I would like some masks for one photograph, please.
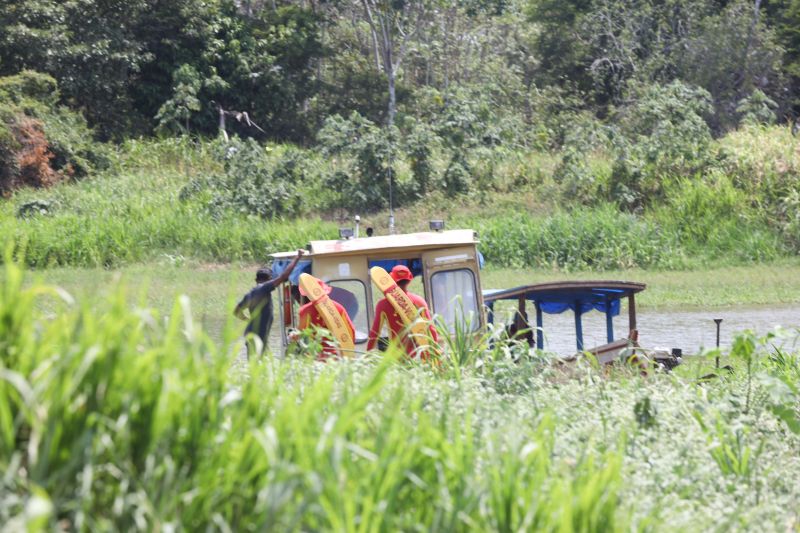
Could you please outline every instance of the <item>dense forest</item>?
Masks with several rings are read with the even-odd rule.
[[[83,114],[102,140],[171,132],[217,133],[220,110],[247,113],[256,126],[227,124],[240,135],[312,145],[317,132],[329,117],[359,115],[375,124],[397,126],[401,134],[411,133],[417,120],[434,127],[438,135],[453,143],[471,128],[483,143],[504,142],[548,147],[561,144],[570,125],[592,119],[621,125],[632,108],[647,98],[667,98],[662,89],[680,81],[687,105],[693,101],[713,133],[720,134],[747,120],[785,120],[797,110],[797,90],[800,79],[800,1],[677,0],[657,1],[584,0],[318,1],[82,0],[78,1],[4,0],[0,5],[0,75],[9,76],[28,69],[52,76],[58,82],[60,103]]]
[[[342,216],[416,204],[427,198],[465,196],[482,203],[523,190],[538,204],[570,208],[600,205],[635,217],[647,227],[636,231],[702,247],[709,245],[708,224],[720,226],[730,249],[746,227],[751,242],[747,257],[775,256],[800,249],[798,158],[790,132],[800,107],[800,0],[449,0],[269,0],[0,0],[0,193],[7,198],[26,185],[41,187],[131,167],[114,159],[125,143],[190,139],[203,162],[187,183],[176,184],[178,199],[204,205],[203,217],[245,216],[266,220],[326,213]],[[17,217],[52,210],[53,199],[35,197],[13,207]]]

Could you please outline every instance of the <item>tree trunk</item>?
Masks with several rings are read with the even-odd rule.
[[[225,116],[225,110],[219,105],[219,128],[222,135],[225,141],[228,142],[229,138],[226,131]]]
[[[390,66],[388,76],[388,92],[389,90],[388,109],[387,124],[389,127],[393,126],[396,113],[396,102],[395,79],[395,69]]]

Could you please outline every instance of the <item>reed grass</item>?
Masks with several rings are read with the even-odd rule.
[[[124,287],[91,307],[55,286],[25,282],[25,271],[7,255],[0,290],[0,520],[10,530],[152,530],[156,529],[396,531],[401,530],[555,531],[704,530],[711,528],[779,529],[796,522],[800,450],[796,339],[743,337],[723,363],[733,364],[734,372],[699,384],[694,376],[707,372],[713,357],[695,366],[692,373],[643,377],[632,368],[605,374],[581,363],[568,369],[502,341],[477,351],[465,341],[458,344],[473,353],[459,355],[457,367],[400,364],[399,354],[323,364],[301,358],[283,361],[268,358],[237,365],[233,329],[227,326],[221,342],[215,342],[197,325],[189,298],[178,298],[170,312],[164,314],[132,305]],[[40,311],[42,298],[51,302],[47,312]]]

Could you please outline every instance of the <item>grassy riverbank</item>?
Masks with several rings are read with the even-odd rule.
[[[717,165],[689,178],[671,174],[658,179],[666,190],[635,210],[608,197],[608,170],[614,161],[610,153],[593,153],[586,177],[594,188],[589,196],[579,196],[557,171],[559,153],[516,151],[498,155],[489,181],[468,192],[430,191],[398,200],[398,230],[408,232],[426,230],[428,219],[444,218],[448,227],[477,229],[488,265],[496,267],[573,271],[624,269],[692,270],[779,262],[796,255],[796,177],[800,163],[793,138],[785,127],[744,129],[719,140],[714,148],[720,153]],[[57,266],[116,267],[165,259],[205,262],[263,261],[270,252],[304,246],[310,239],[335,238],[339,225],[352,226],[352,216],[360,213],[364,226],[373,226],[382,235],[388,218],[384,203],[345,203],[337,180],[350,180],[338,158],[287,145],[248,147],[180,138],[157,141],[132,141],[117,148],[110,168],[92,177],[44,190],[25,189],[0,202],[0,250],[11,244],[23,250],[26,263],[39,269]],[[398,185],[411,180],[408,167],[398,169]],[[234,164],[231,154],[247,152],[247,159]],[[756,153],[747,152],[746,146],[771,147]],[[275,209],[262,211],[267,203]]]

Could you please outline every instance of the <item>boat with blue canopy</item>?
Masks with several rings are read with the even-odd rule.
[[[564,281],[533,284],[507,289],[482,291],[484,302],[488,309],[488,322],[493,324],[495,303],[504,300],[517,301],[519,306],[515,318],[519,329],[526,328],[536,331],[536,347],[543,350],[544,314],[559,314],[570,311],[574,314],[577,352],[584,351],[582,315],[592,310],[604,313],[606,318],[607,343],[614,343],[614,331],[613,318],[620,314],[621,300],[627,299],[628,307],[628,332],[636,330],[636,314],[635,295],[646,288],[646,284],[623,281]],[[535,311],[535,324],[529,323],[526,307],[527,302],[531,302]]]

